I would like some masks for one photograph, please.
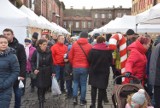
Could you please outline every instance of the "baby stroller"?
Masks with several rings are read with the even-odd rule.
[[[114,88],[112,96],[112,100],[114,107],[115,108],[125,108],[126,102],[128,95],[129,95],[136,92],[140,89],[144,89],[142,85],[141,86],[141,81],[137,78],[133,76],[130,76],[131,80],[132,79],[130,83],[128,84],[118,84],[116,83],[117,79],[124,77],[126,76],[122,75],[119,75],[121,76],[116,77],[114,81]],[[151,105],[151,101],[149,95],[146,93],[145,93],[147,101],[148,101],[149,105]]]

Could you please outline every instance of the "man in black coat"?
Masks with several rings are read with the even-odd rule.
[[[20,108],[21,102],[21,97],[23,92],[22,88],[19,88],[19,81],[21,80],[23,81],[25,77],[26,63],[26,56],[24,46],[18,42],[18,41],[14,36],[14,34],[12,30],[7,28],[3,30],[3,33],[4,35],[7,39],[9,43],[8,46],[14,49],[15,49],[17,57],[19,62],[20,68],[20,73],[17,79],[17,81],[15,81],[13,88],[14,89],[15,97],[15,104],[14,108]]]

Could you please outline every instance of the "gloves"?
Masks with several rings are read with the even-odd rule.
[[[126,77],[130,77],[131,73],[132,72],[126,72],[125,75]]]

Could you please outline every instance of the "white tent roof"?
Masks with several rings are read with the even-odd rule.
[[[153,32],[151,33],[155,32],[159,32],[160,30],[160,25],[154,25],[148,24],[146,25],[138,24],[137,28],[136,25],[136,16],[131,16],[125,15],[121,18],[117,18],[113,21],[111,21],[106,25],[105,26],[99,29],[98,29],[99,33],[100,33],[101,30],[100,29],[101,29],[105,29],[101,31],[103,31],[106,33],[113,33],[118,32],[127,33],[125,32],[129,29],[133,29],[135,32],[137,29],[137,33],[138,33]]]
[[[29,22],[29,20],[25,14],[18,9],[7,0],[0,0],[0,8],[1,12],[0,19],[0,26],[28,26]]]
[[[147,17],[139,22],[142,24],[160,24],[160,3],[158,4],[146,11],[144,12],[149,13],[144,17]]]
[[[27,15],[32,21],[32,26],[39,28],[40,28],[44,29],[46,26],[46,25],[34,12],[25,6],[23,4],[20,9],[20,10],[26,14],[27,14]]]

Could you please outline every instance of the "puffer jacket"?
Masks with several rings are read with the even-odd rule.
[[[6,52],[0,53],[0,108],[9,108],[10,101],[11,101],[12,94],[12,90],[14,82],[15,82],[18,77],[20,71],[20,67],[18,61],[18,60],[13,49],[9,48],[8,48],[4,51]]]
[[[138,40],[132,43],[132,44],[128,46],[128,50],[130,51],[130,54],[128,58],[125,66],[126,72],[131,72],[132,75],[135,76],[142,81],[142,84],[144,84],[144,81],[146,77],[146,71],[147,59],[145,53],[147,52],[147,48],[146,50],[141,43]],[[125,83],[129,83],[130,80],[127,77],[125,80]]]
[[[68,53],[67,52],[67,46],[61,43],[57,43],[51,47],[52,56],[53,62],[54,60],[54,65],[57,65],[64,66],[65,62],[64,64],[64,54]]]
[[[74,69],[75,68],[88,68],[89,66],[88,61],[84,53],[78,44],[79,43],[82,47],[87,55],[88,55],[90,50],[91,50],[92,46],[93,45],[89,44],[87,39],[85,38],[81,38],[76,42],[74,43],[70,51],[69,56],[69,60],[71,63]]]

